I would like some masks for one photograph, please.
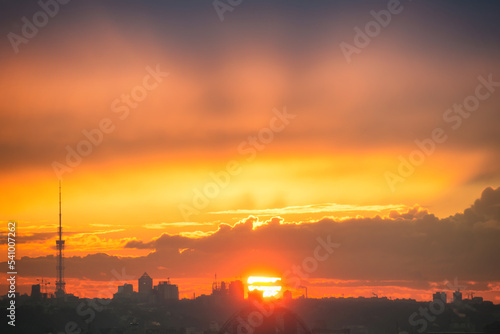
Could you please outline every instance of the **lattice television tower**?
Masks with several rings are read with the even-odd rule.
[[[65,293],[64,270],[64,258],[63,254],[65,241],[62,238],[62,234],[61,211],[61,181],[59,181],[59,240],[56,240],[56,244],[58,253],[57,264],[56,296],[57,297],[64,297]]]

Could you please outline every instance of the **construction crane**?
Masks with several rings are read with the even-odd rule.
[[[41,292],[46,294],[44,295],[47,295],[47,285],[50,285],[50,282],[49,282],[43,278],[41,280],[39,279],[35,279],[40,282],[41,282]]]

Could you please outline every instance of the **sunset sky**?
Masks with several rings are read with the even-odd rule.
[[[432,291],[460,287],[500,304],[500,54],[500,5],[485,1],[403,1],[389,5],[387,1],[279,1],[247,0],[221,14],[211,1],[111,1],[73,1],[52,10],[54,15],[29,38],[23,37],[24,25],[43,10],[37,2],[0,1],[0,178],[1,262],[5,268],[7,221],[16,220],[19,285],[24,293],[40,278],[56,281],[55,241],[58,223],[58,181],[62,180],[62,220],[64,229],[67,291],[82,296],[111,296],[117,285],[131,281],[137,291],[137,280],[145,271],[157,282],[168,277],[178,285],[182,298],[209,292],[214,273],[222,280],[269,275],[287,280],[296,297],[304,290],[290,283],[298,276],[289,272],[303,265],[328,238],[336,248],[310,272],[299,280],[312,297],[381,295],[430,301]],[[374,19],[392,9],[384,27]],[[378,28],[363,37],[357,35],[371,25]],[[357,51],[346,54],[345,44]]]

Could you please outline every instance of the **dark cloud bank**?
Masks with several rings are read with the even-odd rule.
[[[319,237],[326,239],[329,235],[333,242],[340,243],[340,247],[310,275],[314,278],[369,281],[401,281],[403,285],[410,287],[425,287],[431,282],[441,282],[457,278],[461,281],[475,281],[477,289],[488,289],[487,284],[500,279],[500,189],[486,188],[478,199],[464,212],[442,219],[416,207],[403,214],[392,212],[388,218],[360,218],[338,221],[327,218],[311,223],[289,224],[275,217],[261,226],[252,227],[257,219],[252,216],[234,226],[221,224],[215,233],[198,238],[164,234],[151,241],[129,241],[125,247],[133,249],[151,249],[151,253],[142,257],[117,257],[100,253],[66,259],[66,277],[86,278],[93,280],[112,280],[113,269],[138,278],[145,270],[154,277],[211,277],[215,271],[222,277],[237,277],[254,268],[272,268],[281,274],[294,265],[300,265],[305,258],[312,256]],[[49,277],[54,275],[56,262],[54,256],[33,258],[23,257],[19,264],[19,270],[24,276]]]

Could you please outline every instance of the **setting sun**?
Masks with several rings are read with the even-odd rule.
[[[282,288],[281,283],[281,278],[274,277],[270,277],[250,276],[247,281],[248,285],[248,290],[251,291],[257,290],[262,292],[263,297],[276,297]]]

